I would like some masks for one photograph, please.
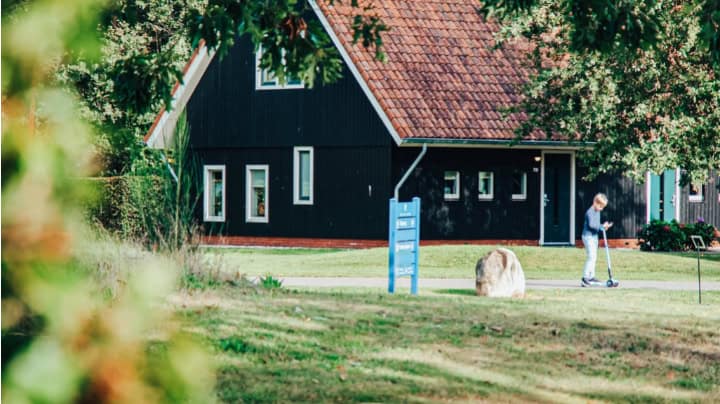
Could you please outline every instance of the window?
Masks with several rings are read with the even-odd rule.
[[[527,200],[527,173],[522,171],[514,171],[512,178],[512,200]]]
[[[697,186],[691,184],[689,190],[689,202],[704,202],[705,185]]]
[[[246,165],[246,222],[269,223],[269,194],[268,189],[269,167],[266,165]]]
[[[460,176],[458,171],[445,171],[444,176],[444,200],[459,200],[460,194]]]
[[[294,190],[293,194],[294,204],[299,205],[313,205],[313,178],[314,174],[313,151],[313,147],[294,147]]]
[[[478,200],[493,200],[493,189],[494,177],[493,172],[480,171],[478,175]]]
[[[277,77],[267,69],[260,69],[260,63],[263,53],[262,47],[260,47],[256,54],[256,90],[288,89],[301,89],[305,87],[303,82],[297,78],[288,78],[284,85],[279,84]],[[283,60],[285,52],[283,49]]]
[[[225,221],[225,165],[205,165],[203,170],[204,172],[204,193],[203,210],[204,221],[209,222],[221,222]]]

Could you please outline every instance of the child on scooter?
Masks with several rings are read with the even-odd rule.
[[[598,243],[598,235],[600,231],[609,229],[613,224],[606,221],[601,224],[600,212],[607,206],[608,202],[607,196],[602,193],[597,193],[594,198],[592,206],[585,213],[582,235],[582,239],[585,249],[587,258],[585,262],[581,282],[581,287],[598,286],[603,286],[604,283],[595,278],[595,269],[597,257]]]

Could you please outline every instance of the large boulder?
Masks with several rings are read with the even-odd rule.
[[[515,254],[510,250],[503,248],[499,248],[490,252],[485,256],[479,260],[476,266],[476,291],[478,296],[499,297],[523,297],[525,293],[525,276],[521,265]]]

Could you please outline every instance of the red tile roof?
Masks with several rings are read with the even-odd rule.
[[[383,34],[384,50],[387,55],[387,64],[374,59],[374,49],[366,49],[360,43],[352,45],[352,16],[358,13],[358,9],[351,7],[349,1],[336,2],[331,7],[325,0],[317,3],[374,96],[382,107],[400,138],[451,139],[481,139],[504,140],[514,138],[513,131],[526,116],[520,113],[504,116],[503,109],[516,103],[522,98],[520,86],[528,77],[528,46],[518,43],[493,51],[494,35],[500,28],[497,23],[485,21],[477,12],[478,2],[463,0],[374,0],[375,12],[391,30]]]

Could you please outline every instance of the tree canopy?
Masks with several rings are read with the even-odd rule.
[[[525,99],[516,109],[527,112],[529,119],[517,132],[521,137],[540,127],[548,135],[593,146],[584,149],[583,155],[590,164],[591,175],[611,171],[621,171],[641,179],[645,172],[680,167],[685,171],[683,182],[705,182],[710,170],[720,170],[720,3],[716,0],[675,1],[587,0],[580,1],[528,0],[487,0],[479,10],[487,16],[500,19],[505,25],[498,39],[499,47],[507,40],[522,37],[532,42],[535,47],[532,59],[536,72],[524,90]]]

